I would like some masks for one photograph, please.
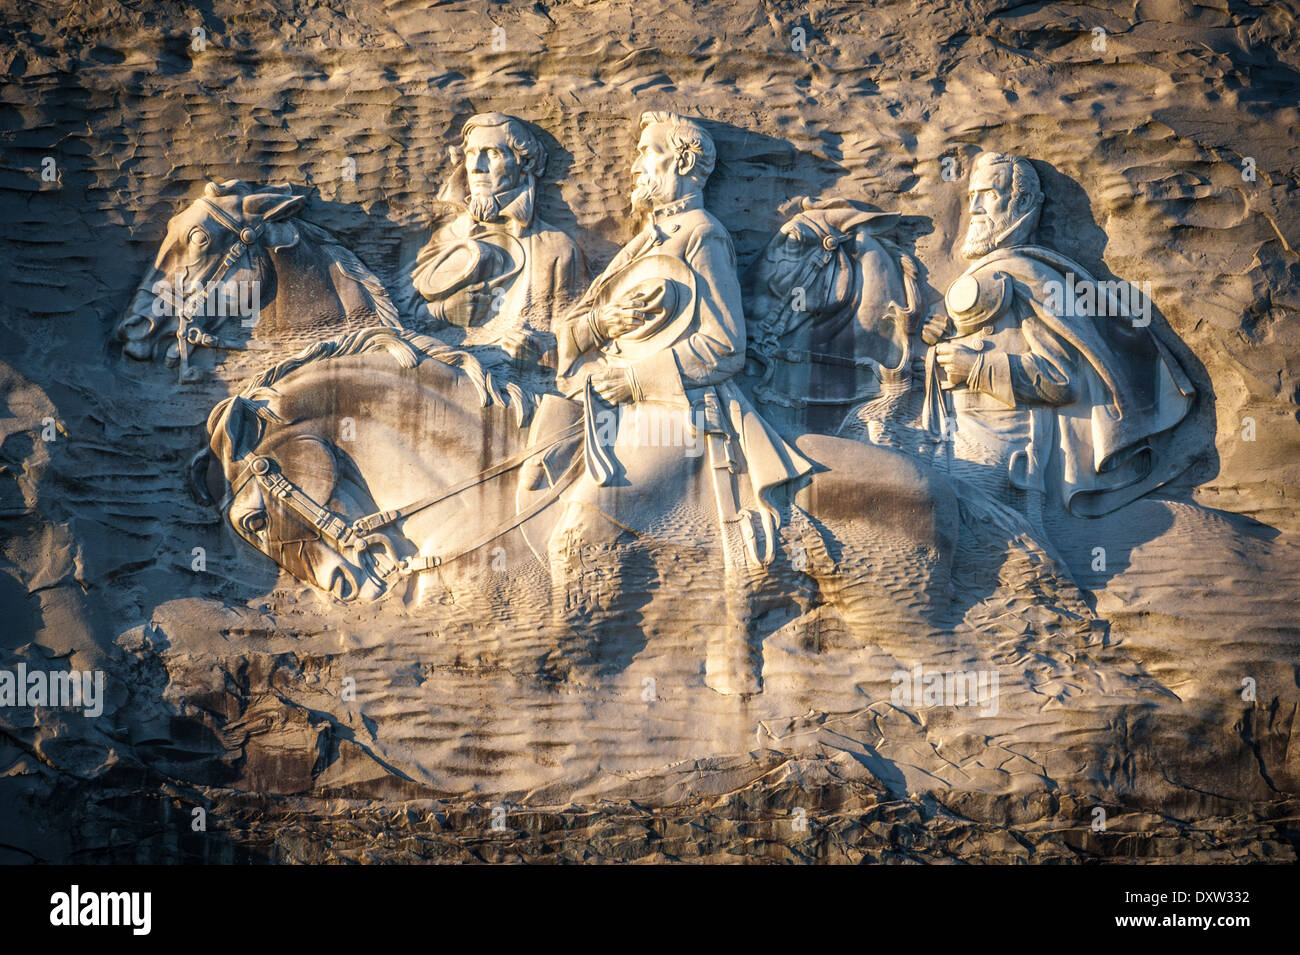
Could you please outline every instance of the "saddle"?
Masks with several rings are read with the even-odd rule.
[[[544,452],[534,455],[522,469],[517,490],[516,510],[519,514],[538,508],[543,499],[560,495],[585,470],[598,488],[611,488],[607,504],[597,504],[597,509],[616,525],[636,533],[644,533],[659,514],[619,508],[619,503],[642,498],[631,490],[618,462],[614,461],[586,411],[597,399],[588,393],[586,403],[553,395],[545,396],[534,417],[526,445],[529,449],[548,441],[555,442]],[[739,529],[748,564],[763,567],[772,560],[776,531],[763,509],[747,499],[748,483],[737,479],[742,466],[730,429],[712,391],[706,391],[701,408],[692,410],[690,427],[703,446],[701,453],[704,483],[696,488],[708,497],[725,534],[728,526]],[[565,509],[545,507],[520,528],[536,557],[545,561],[551,539]],[[665,452],[679,459],[683,450],[673,447]],[[669,490],[669,504],[679,503]],[[567,435],[556,443],[555,435]]]

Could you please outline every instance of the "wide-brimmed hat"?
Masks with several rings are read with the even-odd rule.
[[[661,253],[637,258],[622,269],[606,278],[595,292],[593,301],[597,307],[613,303],[626,303],[638,293],[646,303],[641,308],[650,314],[641,326],[608,342],[605,351],[629,361],[640,360],[673,344],[686,333],[695,316],[696,274],[679,258]]]
[[[511,277],[522,269],[525,253],[518,240],[505,231],[492,234],[492,242],[478,237],[451,240],[432,249],[416,267],[416,287],[425,298],[441,299],[479,282],[499,282]]]

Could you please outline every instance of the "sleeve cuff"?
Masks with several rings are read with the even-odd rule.
[[[1009,358],[1005,353],[998,351],[978,353],[967,379],[967,386],[971,389],[990,395],[1010,408],[1016,408],[1016,400],[1011,380],[1011,372]]]

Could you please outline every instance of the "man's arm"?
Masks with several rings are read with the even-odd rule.
[[[552,287],[552,322],[557,319],[579,299],[587,287],[589,277],[585,259],[575,243],[570,241],[563,243],[563,252],[556,257],[553,268]]]
[[[561,374],[567,374],[572,365],[580,356],[599,345],[602,341],[595,328],[595,311],[590,302],[583,299],[558,319],[555,329],[558,357],[557,368]]]
[[[635,400],[685,395],[685,389],[702,387],[723,382],[743,368],[746,334],[734,250],[729,236],[716,225],[698,227],[687,244],[686,263],[697,275],[697,314],[696,331],[672,347],[629,366],[629,383]]]
[[[1079,397],[1079,357],[1073,348],[1045,326],[1035,316],[1029,316],[1022,327],[1022,332],[1030,346],[1030,351],[1013,357],[1011,364],[1012,380],[1016,395],[1024,401],[1060,405],[1071,403]]]
[[[597,310],[592,300],[592,290],[598,286],[604,277],[622,267],[629,257],[628,252],[629,246],[624,246],[597,278],[588,285],[586,279],[587,269],[585,259],[578,255],[580,272],[583,277],[577,287],[587,286],[580,297],[575,294],[576,302],[561,313],[557,311],[554,326],[557,344],[558,360],[557,369],[561,375],[566,374],[576,360],[586,352],[601,345],[606,339],[599,329]]]
[[[516,341],[504,342],[507,351],[528,349],[535,353],[538,364],[552,368],[558,367],[559,355],[587,343],[575,341],[571,332],[565,345],[565,315],[574,305],[586,286],[587,273],[585,260],[575,243],[556,231],[550,241],[536,243],[537,253],[546,260],[542,267],[529,274],[537,276],[538,287],[532,291],[533,306],[528,317],[528,329],[510,333]]]
[[[1029,347],[1026,351],[1013,353],[995,349],[974,353],[966,379],[967,388],[992,396],[1012,409],[1020,404],[1065,405],[1077,398],[1077,362],[1071,347],[1030,314],[1022,320],[1020,331]]]

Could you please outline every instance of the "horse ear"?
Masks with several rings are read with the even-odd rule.
[[[271,249],[280,250],[295,246],[300,239],[300,231],[293,222],[270,222],[265,225],[264,236],[264,244]]]
[[[797,195],[783,201],[777,208],[776,213],[782,220],[786,220],[811,207],[814,202],[809,196]]]
[[[234,461],[242,457],[244,452],[256,446],[260,439],[261,421],[256,412],[256,406],[240,395],[231,399],[225,411],[215,423],[212,443],[214,451],[223,452],[227,460]],[[221,450],[217,449],[218,435],[225,446]]]
[[[214,457],[209,449],[204,448],[191,458],[188,470],[189,486],[193,499],[203,507],[214,507],[216,502],[209,483],[209,473],[214,466]]]
[[[243,456],[238,454],[244,434],[245,426],[249,419],[248,411],[252,409],[248,402],[237,395],[232,402],[223,422],[223,430],[228,453],[232,460]]]
[[[210,180],[206,185],[204,191],[207,198],[215,198],[234,195],[246,194],[251,191],[251,187],[244,181],[240,179],[231,179],[221,182]]]
[[[307,197],[299,195],[287,195],[279,193],[257,193],[244,198],[242,206],[243,214],[247,220],[258,220],[266,222],[287,218],[299,212],[307,201]]]

